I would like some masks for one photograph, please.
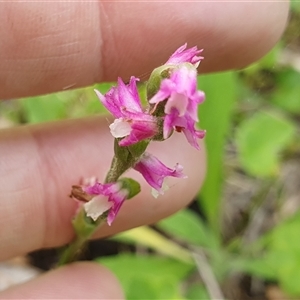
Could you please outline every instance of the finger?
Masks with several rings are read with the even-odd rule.
[[[103,267],[92,263],[76,263],[71,265],[51,271],[46,274],[24,284],[10,288],[0,294],[1,299],[23,299],[124,299],[123,293],[119,284],[114,275],[109,271]]]
[[[75,212],[76,206],[74,201],[69,198],[71,184],[77,184],[82,176],[88,178],[97,175],[102,182],[109,167],[113,152],[113,139],[108,130],[108,123],[106,118],[96,118],[73,120],[9,129],[0,131],[0,157],[5,158],[0,160],[0,184],[1,188],[0,201],[0,228],[1,232],[0,259],[11,257],[37,249],[62,245],[70,241],[73,236],[73,232],[70,221]],[[99,234],[103,236],[141,225],[153,223],[158,220],[175,212],[191,201],[199,189],[204,176],[205,168],[204,149],[198,151],[189,145],[181,134],[177,133],[163,143],[153,143],[148,150],[169,167],[173,167],[177,163],[183,165],[187,179],[176,179],[168,184],[172,187],[163,196],[156,199],[151,195],[151,189],[137,172],[128,173],[142,183],[142,192],[130,201],[126,201],[118,216],[111,227],[104,225]]]
[[[157,2],[148,2],[92,1],[88,2],[76,1],[71,3],[63,1],[43,2],[25,2],[7,1],[0,3],[0,18],[0,98],[20,97],[46,93],[83,86],[106,80],[115,81],[118,75],[126,79],[131,75],[142,76],[150,72],[152,68],[164,63],[173,51],[186,42],[191,46],[197,45],[205,50],[205,59],[201,67],[201,72],[222,70],[230,68],[240,68],[257,59],[268,51],[279,38],[284,28],[288,12],[288,1],[252,2],[239,1],[229,2],[225,1]]]

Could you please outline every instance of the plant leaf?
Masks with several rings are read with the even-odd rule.
[[[142,245],[163,254],[175,259],[179,261],[190,265],[194,265],[190,252],[164,236],[151,228],[146,226],[143,226],[120,233],[117,235],[112,237],[111,239],[120,241],[132,244],[137,244]]]
[[[198,82],[199,88],[205,92],[206,96],[206,101],[199,107],[199,115],[201,128],[206,129],[207,133],[204,140],[206,145],[207,153],[207,173],[206,178],[201,190],[199,200],[199,204],[203,209],[210,224],[215,231],[219,233],[220,221],[220,200],[224,177],[223,176],[223,158],[225,141],[229,131],[233,109],[236,101],[236,74],[232,72],[225,72],[227,73],[212,74],[198,77]]]
[[[133,254],[123,254],[117,256],[100,258],[96,260],[113,271],[120,281],[126,295],[126,299],[181,299],[179,282],[184,279],[192,269],[192,267],[170,259],[153,256],[140,256]]]
[[[269,111],[259,111],[250,118],[243,121],[238,128],[236,135],[236,141],[240,163],[248,173],[255,176],[264,177],[272,176],[278,173],[280,159],[279,152],[289,145],[293,139],[296,130],[295,126],[291,121],[279,114]]]
[[[295,70],[291,69],[286,69],[276,74],[276,91],[272,94],[271,98],[272,102],[281,108],[290,112],[294,114],[300,114],[300,84],[299,86],[300,78],[300,73]]]
[[[205,247],[214,248],[219,248],[220,242],[212,230],[209,229],[199,216],[190,210],[186,209],[180,211],[168,218],[161,221],[157,224],[158,227],[173,236],[181,239],[189,243]]]

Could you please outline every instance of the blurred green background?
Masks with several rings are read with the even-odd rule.
[[[291,6],[290,22],[282,39],[267,56],[244,70],[199,76],[199,88],[205,91],[207,100],[200,108],[199,114],[201,127],[207,130],[206,143],[208,155],[208,173],[203,187],[194,205],[151,227],[142,227],[114,236],[112,240],[131,247],[123,247],[118,254],[97,258],[97,260],[114,271],[121,281],[128,299],[300,299],[300,142],[298,138],[300,126],[300,2],[293,2]],[[9,127],[18,124],[43,122],[53,120],[82,117],[105,112],[91,88],[82,89],[38,97],[0,102],[0,128]],[[96,85],[103,94],[110,88],[110,83]]]

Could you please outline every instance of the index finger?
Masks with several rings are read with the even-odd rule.
[[[47,93],[94,84],[95,82],[115,80],[118,75],[125,79],[132,75],[138,76],[149,73],[153,67],[163,63],[174,50],[186,42],[191,46],[197,45],[205,50],[205,58],[200,71],[214,71],[242,67],[266,53],[280,37],[286,21],[288,10],[288,2],[229,2],[225,1],[187,2],[144,2],[92,1],[72,2],[56,1],[52,2],[1,2],[0,7],[0,98],[13,98]]]

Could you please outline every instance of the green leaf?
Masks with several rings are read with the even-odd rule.
[[[300,84],[299,86],[300,78],[300,73],[295,70],[291,69],[287,69],[277,73],[276,76],[276,91],[272,94],[271,99],[276,105],[292,113],[296,114],[300,114]]]
[[[241,123],[236,134],[236,141],[240,163],[249,174],[260,177],[266,177],[275,175],[278,173],[280,158],[278,155],[282,150],[290,144],[294,136],[296,128],[292,122],[281,115],[277,113],[266,111],[259,111],[250,118]]]
[[[278,225],[271,233],[269,237],[269,244],[267,248],[267,253],[265,258],[272,266],[276,273],[276,277],[280,285],[289,295],[300,296],[300,287],[299,283],[300,273],[300,246],[299,239],[300,219],[300,215],[299,211],[296,215]]]
[[[255,276],[261,279],[268,280],[276,280],[276,267],[272,261],[268,258],[264,257],[252,258],[240,257],[238,258],[232,258],[231,261],[231,267],[233,272],[241,272]]]
[[[206,99],[199,109],[199,115],[201,128],[206,129],[207,133],[204,140],[207,148],[207,172],[205,181],[200,194],[199,202],[205,213],[212,228],[219,233],[220,221],[220,209],[222,185],[224,180],[223,171],[223,160],[225,140],[228,134],[231,123],[231,118],[236,100],[236,74],[232,72],[225,72],[227,73],[212,74],[198,77],[199,88],[203,90],[206,95]]]
[[[192,300],[202,300],[200,299],[206,300],[211,299],[208,294],[206,289],[203,285],[199,284],[193,284],[193,285],[189,287],[187,291],[186,298]]]
[[[155,230],[147,226],[138,227],[133,229],[122,232],[110,238],[112,239],[126,243],[142,245],[143,246],[156,251],[171,258],[173,258],[185,264],[194,265],[194,262],[189,251],[171,240],[167,238]]]
[[[48,95],[39,97],[25,98],[20,100],[20,103],[23,110],[25,118],[28,123],[35,123],[48,121],[62,119],[66,118],[67,114],[66,107],[62,101],[54,94],[52,95]]]
[[[88,87],[79,89],[65,91],[48,95],[41,96],[21,99],[19,102],[26,122],[31,123],[35,123],[56,120],[68,118],[81,117],[87,116],[93,114],[107,112],[106,108],[101,103],[95,93],[93,87]],[[112,83],[103,83],[95,86],[104,94],[112,85]]]
[[[290,251],[296,252],[300,254],[300,243],[298,242],[299,238],[300,224],[300,212],[299,212],[289,219],[286,220],[281,223],[273,230],[271,235],[269,239],[270,244],[269,245],[271,248],[276,249],[282,251]],[[300,255],[299,258],[300,260]]]
[[[258,256],[251,258],[240,257],[240,258],[231,260],[232,270],[240,272],[244,272],[265,280],[277,281],[283,290],[288,294],[292,296],[300,296],[300,288],[299,284],[300,272],[300,246],[299,239],[300,217],[300,211],[297,214],[281,223],[270,232],[264,235],[264,239],[263,243],[265,247],[263,256],[258,257]]]
[[[187,210],[182,210],[170,217],[161,221],[157,225],[158,227],[166,232],[171,235],[192,244],[212,248],[218,248],[220,243],[218,239],[215,235],[207,226],[198,215],[191,211],[186,209]]]
[[[94,85],[93,90],[96,89],[102,94],[103,94],[107,93],[112,86],[116,85],[116,82],[105,82],[103,83],[99,83]]]
[[[113,84],[114,83],[101,83],[103,84],[98,84],[92,87],[85,88],[84,91],[83,95],[81,97],[83,100],[79,108],[80,112],[85,114],[86,115],[101,113],[107,113],[107,110],[98,98],[94,90],[95,89],[99,90],[102,94],[105,94]]]
[[[299,283],[300,273],[300,248],[299,239],[300,217],[300,211],[292,217],[282,222],[278,225],[270,232],[265,234],[261,239],[262,244],[264,247],[264,254],[259,257],[256,253],[256,257],[251,258],[241,257],[231,260],[231,267],[233,271],[243,272],[257,277],[266,280],[276,281],[287,294],[298,297],[300,296],[300,287]]]
[[[296,12],[300,12],[300,4],[299,0],[291,0],[290,2],[291,10]]]
[[[173,260],[151,256],[141,256],[126,254],[116,256],[100,258],[96,260],[113,271],[120,281],[126,295],[126,299],[181,299],[179,282],[184,279],[192,269],[191,267]]]
[[[69,103],[70,108],[72,108],[71,113],[71,117],[83,117],[89,115],[100,114],[107,113],[107,110],[101,102],[93,89],[96,89],[104,94],[112,87],[114,83],[100,83],[102,84],[97,84],[91,87],[84,88],[79,90],[76,90],[77,94],[74,98],[77,102],[73,101],[73,104]]]

